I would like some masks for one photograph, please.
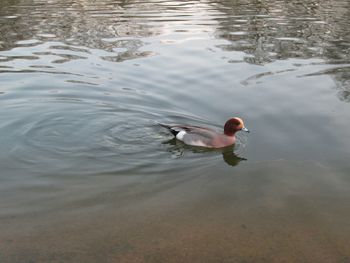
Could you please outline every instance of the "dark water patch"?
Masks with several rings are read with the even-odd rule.
[[[90,85],[94,85],[98,86],[99,84],[88,82],[83,81],[79,80],[67,80],[67,82],[77,84],[83,84],[84,85],[85,84]]]
[[[59,72],[51,71],[35,70],[0,70],[0,73],[19,73],[23,74],[30,73],[46,73],[50,74],[67,75],[74,75],[78,76],[80,75],[70,73],[68,72]]]
[[[122,261],[141,258],[160,259],[172,255],[169,262],[188,261],[205,256],[207,260],[223,259],[232,257],[257,261],[264,257],[267,261],[276,262],[288,257],[297,260],[306,258],[323,260],[323,258],[340,260],[346,256],[348,243],[346,235],[348,228],[345,219],[348,215],[346,207],[341,199],[349,200],[349,196],[346,192],[348,182],[328,175],[333,173],[342,174],[335,168],[321,163],[280,161],[271,163],[249,165],[233,172],[232,169],[219,169],[217,174],[204,174],[200,171],[194,172],[190,176],[179,173],[160,177],[119,177],[119,181],[110,176],[91,177],[84,180],[68,180],[65,188],[51,188],[53,182],[39,185],[28,185],[22,189],[27,197],[21,206],[29,205],[33,213],[28,212],[7,218],[2,215],[3,222],[7,227],[3,233],[4,247],[7,253],[2,255],[2,259],[8,261],[27,258],[38,260],[60,255],[65,251],[78,251],[87,247],[89,252],[68,255],[65,261],[72,262],[78,258],[91,262],[109,257]],[[49,200],[33,199],[35,191],[44,193],[43,188],[52,192]],[[16,229],[11,227],[14,217],[20,223]],[[33,209],[39,201],[44,209]],[[28,245],[28,236],[33,237],[32,244]],[[60,249],[52,249],[52,244],[56,244]],[[186,254],[180,253],[185,249],[191,253]],[[253,246],[255,250],[254,256],[250,251]],[[2,209],[10,215],[13,211]]]

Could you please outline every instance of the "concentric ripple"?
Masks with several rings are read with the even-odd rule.
[[[3,148],[2,158],[7,160],[6,166],[37,173],[70,174],[140,173],[144,174],[176,169],[178,163],[174,162],[172,156],[177,159],[182,156],[177,151],[187,152],[185,158],[180,158],[181,169],[198,166],[203,167],[218,159],[218,153],[207,151],[197,152],[197,155],[191,155],[191,149],[175,144],[167,143],[172,137],[168,132],[163,130],[156,122],[167,115],[166,111],[156,111],[135,106],[131,109],[124,105],[103,104],[95,101],[63,99],[58,97],[54,99],[29,100],[19,103],[15,101],[2,108],[2,113],[0,130],[3,135],[0,140]],[[196,121],[185,116],[177,118],[187,123]]]

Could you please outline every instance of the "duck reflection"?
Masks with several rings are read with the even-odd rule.
[[[183,156],[185,151],[187,150],[192,152],[193,153],[211,153],[215,152],[217,153],[221,153],[224,161],[225,161],[225,163],[231,166],[235,166],[237,165],[242,161],[246,161],[247,159],[239,156],[235,153],[234,152],[234,148],[236,148],[232,145],[224,148],[218,149],[210,149],[202,147],[196,147],[187,145],[180,141],[175,138],[171,139],[163,142],[162,144],[170,145],[169,146],[168,151],[174,155],[174,156],[179,157]]]

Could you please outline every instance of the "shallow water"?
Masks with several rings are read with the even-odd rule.
[[[350,190],[350,122],[350,1],[340,1],[172,1],[2,0],[0,8],[0,262],[350,262]],[[187,147],[176,141],[156,123],[189,123],[221,129],[224,122],[231,116],[241,116],[252,133],[239,135],[239,142],[234,148],[215,151]]]

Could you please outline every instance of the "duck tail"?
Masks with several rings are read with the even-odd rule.
[[[158,122],[156,123],[162,127],[170,129],[172,127],[169,125],[165,124]]]
[[[167,128],[175,137],[179,132],[179,130],[172,129],[174,128],[170,125],[165,124],[157,122],[157,124],[161,126],[162,127]]]

